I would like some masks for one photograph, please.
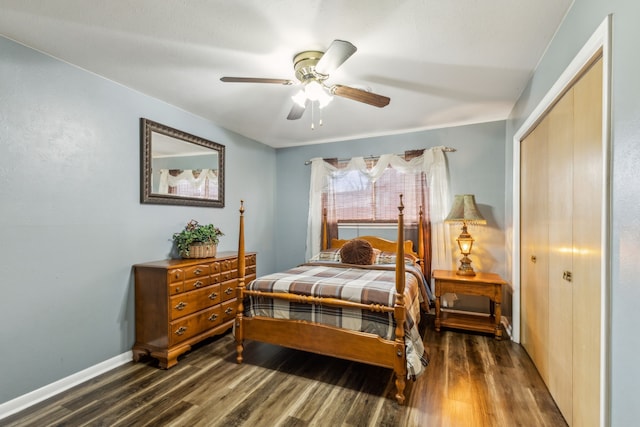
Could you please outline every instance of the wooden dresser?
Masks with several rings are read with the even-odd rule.
[[[160,367],[166,369],[175,365],[179,356],[190,350],[192,345],[208,337],[223,333],[233,326],[237,309],[236,290],[238,279],[238,261],[237,252],[219,252],[215,258],[191,259],[168,259],[134,265],[136,341],[132,349],[134,362],[138,361],[142,355],[149,355],[159,360]],[[256,253],[246,253],[246,283],[256,277]]]

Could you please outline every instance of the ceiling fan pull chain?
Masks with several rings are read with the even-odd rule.
[[[314,125],[315,117],[315,103],[313,100],[311,103],[311,129],[314,130],[315,130],[315,123]]]

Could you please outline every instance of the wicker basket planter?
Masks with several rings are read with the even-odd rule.
[[[212,224],[200,225],[196,220],[191,220],[182,231],[173,234],[173,240],[179,254],[182,258],[206,258],[215,257],[217,252],[217,246],[219,239],[224,233]]]
[[[196,244],[190,245],[188,255],[185,251],[180,254],[182,258],[189,258],[187,259],[196,258],[206,258],[215,257],[217,252],[217,245],[213,244],[199,243],[194,243]]]

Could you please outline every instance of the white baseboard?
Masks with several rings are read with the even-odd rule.
[[[132,359],[132,351],[128,351],[105,361],[97,364],[64,378],[6,402],[0,405],[0,420],[23,410],[27,408],[75,386],[99,375],[131,361]]]
[[[501,319],[501,323],[510,339],[513,340],[513,327],[509,321],[508,317],[502,316]]]

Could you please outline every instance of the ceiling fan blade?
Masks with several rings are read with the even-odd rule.
[[[316,72],[323,75],[328,75],[345,62],[357,49],[354,45],[347,41],[339,40],[334,40],[318,62],[315,67]]]
[[[391,98],[363,90],[341,85],[333,85],[330,92],[335,95],[371,105],[381,108],[389,104]]]
[[[263,78],[241,77],[223,77],[219,79],[223,82],[242,83],[264,83],[275,84],[290,85],[294,84],[294,81],[286,79]]]
[[[300,119],[305,111],[306,107],[309,103],[309,100],[307,100],[304,107],[300,106],[298,103],[294,102],[292,107],[287,117],[287,120],[295,120]]]

